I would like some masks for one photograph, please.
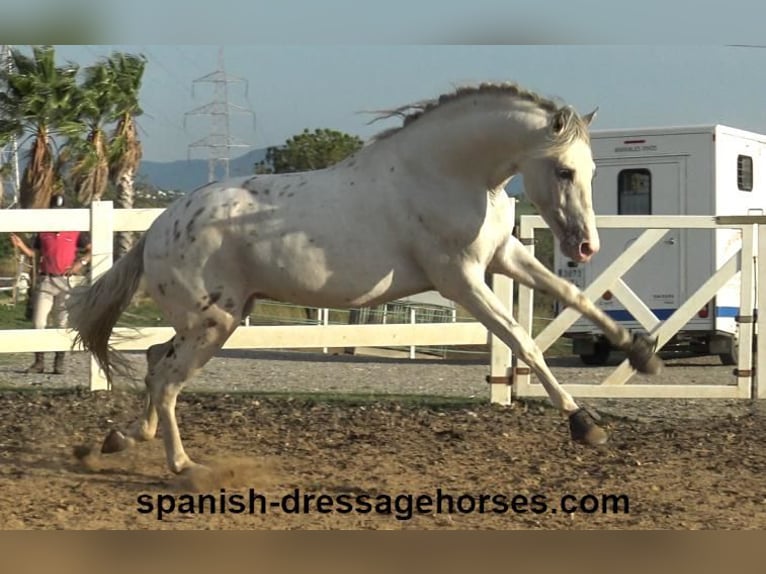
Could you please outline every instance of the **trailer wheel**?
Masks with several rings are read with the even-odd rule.
[[[723,353],[719,353],[719,358],[722,364],[726,366],[734,366],[738,364],[738,347],[736,339],[732,338],[731,343],[731,347],[729,351]]]
[[[590,366],[602,366],[606,365],[609,359],[611,351],[611,345],[606,339],[599,339],[595,344],[593,353],[588,353],[580,354],[579,357],[584,364]]]

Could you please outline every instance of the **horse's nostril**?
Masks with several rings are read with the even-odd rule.
[[[583,242],[580,246],[580,251],[581,255],[588,257],[593,255],[594,253],[590,243],[588,242]]]

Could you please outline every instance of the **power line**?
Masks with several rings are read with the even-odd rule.
[[[200,148],[207,149],[209,167],[208,182],[215,181],[216,164],[220,164],[223,168],[223,179],[229,178],[229,171],[230,153],[233,148],[251,148],[250,144],[236,141],[230,134],[230,117],[232,113],[240,113],[250,115],[255,123],[255,116],[251,108],[232,104],[229,100],[229,85],[237,82],[245,85],[245,98],[247,98],[248,84],[246,79],[229,74],[225,70],[223,48],[219,48],[218,59],[218,68],[213,72],[196,79],[192,83],[192,96],[197,83],[213,83],[214,96],[212,101],[185,113],[184,118],[184,126],[189,116],[211,116],[211,132],[205,137],[188,145],[189,158],[193,149]]]

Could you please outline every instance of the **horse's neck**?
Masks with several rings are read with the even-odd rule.
[[[527,105],[521,105],[516,108],[482,108],[465,101],[462,108],[439,110],[412,123],[392,138],[397,154],[414,170],[425,174],[430,173],[471,188],[494,189],[504,183],[515,173],[523,157],[538,145],[547,119],[542,111]]]

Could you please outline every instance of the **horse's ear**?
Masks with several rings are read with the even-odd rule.
[[[592,123],[596,116],[599,108],[597,106],[593,111],[586,115],[582,118],[585,124],[588,126]]]
[[[562,108],[556,112],[552,118],[551,123],[551,129],[554,136],[558,136],[563,131],[566,124],[566,120],[565,115],[567,108]]]

